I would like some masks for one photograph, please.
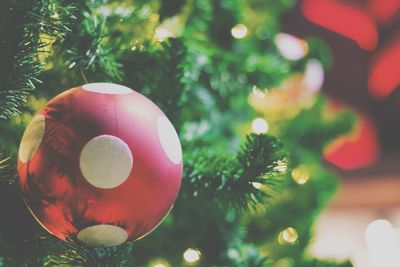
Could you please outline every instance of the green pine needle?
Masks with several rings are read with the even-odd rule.
[[[46,34],[60,39],[64,37],[69,30],[68,25],[74,18],[70,13],[72,7],[62,7],[57,5],[57,1],[53,0],[31,1],[33,0],[7,0],[0,3],[0,80],[0,118],[4,119],[12,116],[16,114],[25,102],[28,95],[40,82],[38,78],[43,70],[42,65],[38,57],[46,43],[40,38],[40,34]]]
[[[268,135],[258,135],[252,134],[247,137],[245,144],[235,158],[231,156],[210,155],[208,152],[204,152],[191,158],[186,158],[184,176],[182,190],[182,197],[187,199],[196,198],[213,200],[212,205],[226,205],[246,209],[263,202],[268,194],[263,191],[258,189],[253,186],[254,182],[270,186],[274,184],[276,178],[280,176],[280,169],[286,161],[286,156],[283,150],[282,144],[273,137]]]

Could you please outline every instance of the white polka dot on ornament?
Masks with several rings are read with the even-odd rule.
[[[82,86],[83,89],[87,91],[99,93],[108,94],[128,94],[134,91],[128,87],[122,85],[110,83],[90,83]]]
[[[165,116],[160,116],[157,120],[157,131],[159,140],[161,144],[163,150],[167,156],[173,163],[178,164],[182,161],[182,151],[180,142],[179,137],[172,124]]]
[[[42,141],[45,131],[45,117],[39,114],[34,117],[27,127],[23,135],[20,146],[19,151],[19,159],[25,163],[29,161],[32,157],[40,145]]]
[[[128,236],[127,232],[122,228],[118,226],[105,224],[98,224],[100,225],[95,225],[87,227],[80,231],[77,236],[78,240],[88,245],[98,247],[110,247],[119,245],[123,243],[127,240]]]
[[[114,188],[122,184],[129,176],[132,170],[133,164],[133,158],[130,149],[126,143],[117,137],[110,135],[101,135],[92,139],[84,146],[80,155],[80,169],[86,181],[97,188],[108,189]]]

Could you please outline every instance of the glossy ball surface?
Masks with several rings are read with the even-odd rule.
[[[93,83],[70,89],[50,100],[34,117],[26,129],[21,141],[18,157],[18,172],[27,207],[40,224],[50,233],[63,240],[77,240],[92,246],[116,246],[128,240],[135,240],[149,233],[160,223],[172,207],[180,187],[182,172],[182,153],[179,138],[172,124],[161,110],[147,98],[125,86],[106,83]]]

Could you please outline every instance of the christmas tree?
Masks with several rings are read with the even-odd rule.
[[[302,44],[304,54],[297,60],[288,60],[277,45],[281,15],[293,6],[293,1],[281,0],[206,0],[202,1],[182,0],[121,1],[103,0],[80,1],[70,0],[0,0],[0,118],[1,138],[0,167],[0,266],[145,266],[158,267],[181,266],[269,266],[284,267],[351,266],[350,262],[336,263],[313,258],[306,249],[312,240],[313,223],[337,187],[336,177],[325,169],[321,157],[323,150],[328,143],[351,129],[352,119],[346,112],[334,117],[315,87],[307,83],[307,67],[317,59],[329,66],[325,48],[315,39]],[[109,247],[86,246],[75,238],[60,240],[44,230],[34,219],[25,205],[16,170],[19,143],[24,130],[36,112],[55,96],[70,88],[99,82],[125,85],[146,96],[159,106],[178,131],[183,152],[183,174],[181,188],[173,208],[164,220],[152,233],[140,240]]]

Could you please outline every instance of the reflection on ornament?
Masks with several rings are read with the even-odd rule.
[[[297,230],[291,227],[286,228],[286,229],[279,233],[278,240],[278,242],[282,245],[293,245],[298,239],[298,235]]]
[[[275,36],[275,37],[274,41],[281,55],[285,58],[289,60],[294,60],[292,61],[298,60],[304,57],[308,52],[308,44],[303,40],[299,38],[289,34],[285,33],[280,33]]]
[[[122,244],[128,239],[135,240],[149,233],[160,223],[172,207],[180,187],[182,171],[182,152],[179,138],[172,124],[158,107],[147,98],[125,86],[107,83],[96,83],[80,86],[66,91],[49,101],[29,123],[22,138],[18,155],[18,168],[19,180],[28,208],[38,222],[49,232],[60,239],[79,241],[91,246],[107,247]]]
[[[197,249],[192,248],[188,248],[183,254],[183,256],[184,260],[188,263],[193,263],[191,264],[198,262],[200,260],[201,252]]]
[[[243,24],[237,24],[231,29],[231,33],[233,37],[237,39],[241,39],[245,37],[247,35],[248,31],[247,27]]]
[[[257,118],[253,120],[252,125],[253,132],[257,134],[264,134],[268,132],[268,124],[266,120],[262,118]]]
[[[303,165],[299,165],[299,166],[292,170],[292,171],[291,175],[293,179],[297,184],[302,185],[306,183],[309,180],[310,176],[309,170],[307,166]]]

